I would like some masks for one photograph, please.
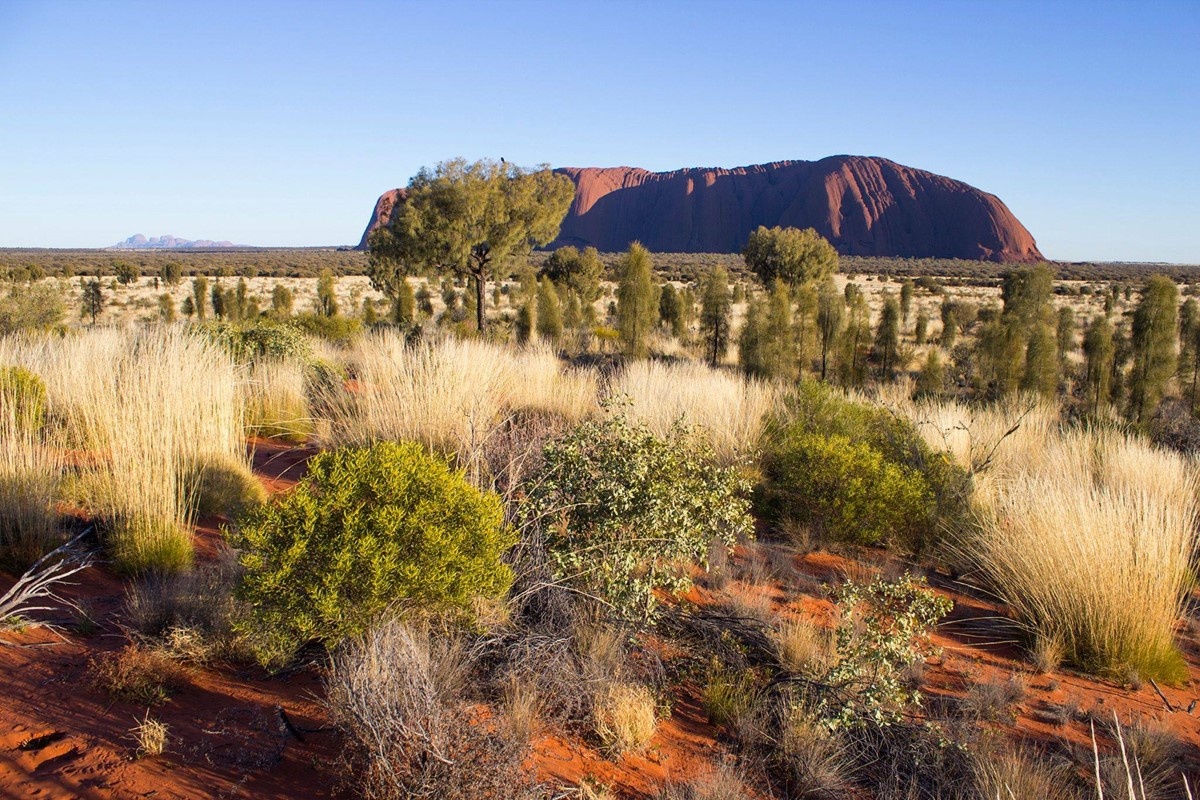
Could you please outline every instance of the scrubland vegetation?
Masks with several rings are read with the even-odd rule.
[[[407,274],[394,250],[367,266],[374,287],[351,297],[331,272],[317,283],[310,310],[297,311],[292,292],[170,275],[189,304],[163,302],[152,324],[105,325],[104,311],[72,331],[36,314],[0,340],[0,564],[14,575],[92,525],[91,545],[127,580],[127,646],[94,659],[90,682],[115,698],[162,705],[194,669],[318,670],[347,788],[365,797],[548,797],[531,765],[545,736],[569,737],[614,762],[648,753],[683,696],[694,700],[733,759],[711,775],[661,786],[662,797],[817,797],[865,791],[876,797],[1180,797],[1184,790],[1176,754],[1141,721],[1094,715],[1096,751],[1015,743],[1004,723],[1026,690],[1023,678],[979,683],[954,703],[928,692],[925,669],[945,665],[937,635],[958,595],[996,604],[996,637],[1015,641],[1030,672],[1069,672],[1122,685],[1186,685],[1196,658],[1179,645],[1195,588],[1198,516],[1194,378],[1200,316],[1165,277],[1126,287],[1058,284],[1045,266],[1008,270],[999,287],[953,290],[933,279],[873,282],[839,275],[837,254],[813,233],[759,230],[738,278],[721,271],[659,284],[656,255],[632,247],[607,283],[600,254],[568,250],[506,278],[491,261],[455,274]],[[297,485],[269,498],[251,471],[253,448],[286,444],[312,455]],[[861,564],[819,583],[797,566],[813,550]],[[165,726],[145,713],[135,735],[144,758],[170,747]],[[198,555],[192,528],[201,517],[222,529],[219,552]]]

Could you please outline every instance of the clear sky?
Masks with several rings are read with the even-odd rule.
[[[892,2],[485,2],[27,2],[0,0],[0,246],[98,247],[140,232],[269,246],[356,244],[378,194],[407,180],[419,167],[455,156],[500,157],[524,165],[680,167],[729,166],[841,154],[876,155],[960,179],[999,196],[1027,226],[1049,258],[1200,262],[1200,0],[1130,2],[971,0]]]

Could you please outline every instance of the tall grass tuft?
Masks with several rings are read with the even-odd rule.
[[[647,424],[656,433],[664,436],[681,417],[705,432],[720,460],[729,463],[751,454],[757,448],[765,416],[774,407],[779,394],[773,385],[691,362],[674,364],[646,361],[638,361],[627,365],[609,386],[611,394],[628,398],[632,417]]]
[[[513,412],[534,411],[558,415],[574,422],[596,410],[596,381],[593,373],[565,368],[551,350],[538,348],[519,350],[480,341],[447,339],[430,345],[408,345],[403,337],[390,331],[363,338],[346,357],[355,379],[350,388],[326,387],[334,396],[319,399],[331,418],[329,437],[335,445],[360,445],[382,440],[415,440],[438,452],[457,455],[461,465],[474,472],[484,444]]]
[[[20,570],[28,566],[60,543],[54,505],[58,496],[63,467],[60,449],[49,439],[50,435],[43,426],[30,426],[18,400],[0,391],[0,565]]]
[[[1174,642],[1174,630],[1195,570],[1196,529],[1200,519],[1200,484],[1195,463],[1134,436],[1109,430],[1065,429],[1058,425],[1047,406],[1034,405],[971,410],[957,404],[910,405],[903,407],[931,442],[944,441],[956,459],[975,472],[972,498],[977,520],[957,537],[961,560],[975,567],[982,582],[1008,606],[1034,642],[1055,643],[1069,662],[1102,675],[1136,675],[1174,682],[1187,678],[1186,665]]]
[[[177,571],[191,564],[192,546],[189,527],[204,493],[206,478],[218,466],[250,476],[243,434],[243,405],[234,364],[218,346],[180,329],[163,327],[135,330],[103,329],[60,339],[8,340],[0,343],[0,355],[31,368],[45,379],[51,409],[62,431],[63,445],[76,453],[80,466],[73,498],[98,520],[119,568],[132,572]]]
[[[248,380],[243,384],[245,398],[247,431],[253,435],[281,439],[294,443],[303,443],[313,431],[314,426],[306,393],[305,365],[297,359],[254,360],[249,366]]]

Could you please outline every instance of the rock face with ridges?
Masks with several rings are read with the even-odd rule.
[[[594,246],[607,253],[623,250],[636,239],[655,252],[739,252],[757,225],[814,228],[846,255],[955,258],[1024,263],[1043,259],[1032,236],[999,199],[962,182],[877,157],[835,156],[816,161],[787,161],[730,169],[696,168],[657,173],[635,168],[563,168],[556,171],[573,179],[577,192],[554,246]],[[400,194],[395,189],[379,198],[368,232],[388,218]]]

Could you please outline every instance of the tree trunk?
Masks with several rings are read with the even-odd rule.
[[[476,293],[477,307],[476,311],[477,319],[477,328],[478,332],[483,333],[485,329],[485,310],[484,306],[485,290],[485,279],[483,273],[481,272],[476,274],[474,280]]]

